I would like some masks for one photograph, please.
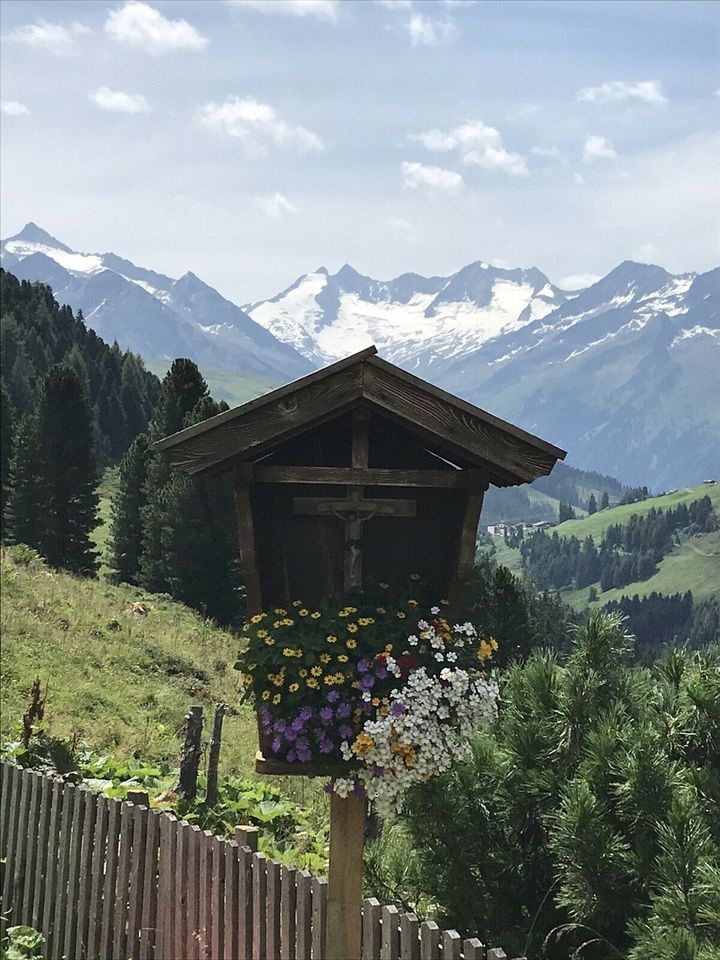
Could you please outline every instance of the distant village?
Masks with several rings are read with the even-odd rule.
[[[513,524],[502,522],[487,525],[487,532],[490,536],[523,537],[528,533],[532,533],[541,530],[556,526],[559,521],[552,521],[545,520],[536,522],[525,522],[521,521]]]

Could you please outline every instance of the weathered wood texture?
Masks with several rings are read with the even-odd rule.
[[[280,864],[256,852],[257,830],[239,826],[237,840],[224,840],[146,806],[106,798],[5,763],[0,763],[0,858],[7,858],[3,882],[9,897],[3,900],[3,911],[10,909],[9,925],[33,923],[47,938],[47,960],[117,960],[128,957],[144,960],[325,960],[336,956],[328,939],[328,882]],[[358,940],[343,957],[370,960],[501,960],[506,956],[500,949],[487,950],[478,939],[462,940],[455,931],[441,931],[433,922],[420,923],[416,917],[369,898],[358,911]],[[339,867],[351,875],[351,863]]]

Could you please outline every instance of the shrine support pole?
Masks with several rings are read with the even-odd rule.
[[[332,793],[331,798],[329,875],[328,879],[327,960],[361,960],[361,916],[363,849],[366,800],[352,795],[344,798]]]

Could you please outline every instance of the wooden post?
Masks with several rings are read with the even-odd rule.
[[[221,746],[221,741],[223,720],[228,708],[225,703],[217,703],[215,709],[212,739],[210,740],[207,772],[206,805],[212,807],[217,803],[218,770]]]
[[[361,910],[363,849],[365,810],[365,800],[351,795],[344,799],[333,792],[331,799],[330,842],[330,854],[328,887],[327,960],[344,960],[361,957]]]
[[[201,749],[201,737],[203,721],[203,706],[192,706],[185,718],[185,737],[181,752],[179,781],[176,791],[180,797],[189,800],[193,800],[197,792],[197,780]]]

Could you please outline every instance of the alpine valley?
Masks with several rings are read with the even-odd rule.
[[[272,298],[238,307],[190,272],[175,280],[112,254],[81,254],[30,222],[19,234],[2,242],[2,266],[20,278],[51,284],[57,299],[83,311],[85,322],[103,337],[150,358],[188,356],[203,366],[260,377],[268,384],[292,379],[374,343],[383,357],[567,449],[573,465],[621,477],[624,481],[664,489],[695,483],[720,474],[720,267],[706,273],[670,274],[661,267],[626,261],[587,289],[563,291],[538,269],[503,269],[478,260],[449,276],[403,275],[381,283],[345,265],[335,275],[322,268],[303,276]]]

